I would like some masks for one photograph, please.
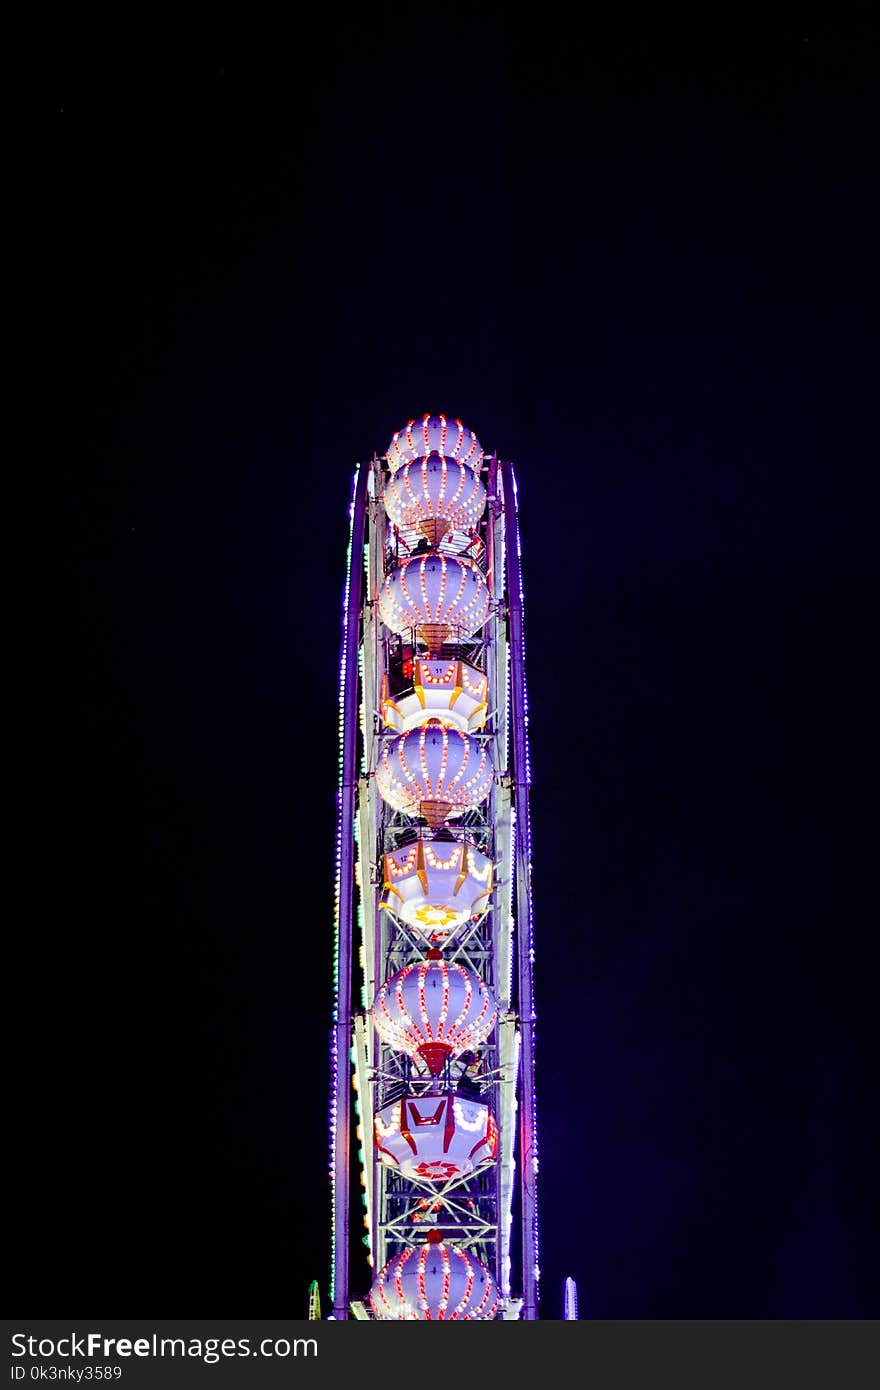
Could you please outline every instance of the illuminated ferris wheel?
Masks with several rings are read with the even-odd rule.
[[[354,476],[340,674],[340,775],[338,795],[334,1013],[331,1052],[332,1317],[395,1320],[537,1319],[539,1282],[528,724],[516,483],[511,463],[485,453],[475,435],[458,420],[427,415],[395,433],[384,455],[358,466]]]

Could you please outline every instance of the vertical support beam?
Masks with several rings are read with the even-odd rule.
[[[386,668],[386,647],[378,614],[378,597],[384,582],[388,525],[382,498],[385,476],[383,463],[373,455],[369,547],[369,598],[373,639],[372,702],[377,726],[381,729],[379,705],[382,676]],[[387,913],[377,907],[381,889],[378,884],[371,894],[370,916],[365,913],[363,922],[366,975],[366,1005],[368,1009],[383,978],[386,934],[388,930]],[[384,1192],[387,1174],[374,1152],[371,1169],[367,1176],[371,1200],[370,1257],[374,1273],[384,1265],[387,1257],[384,1223],[386,1214]],[[368,777],[370,854],[374,857],[377,874],[382,865],[380,839],[380,827],[384,825],[385,808],[379,795],[374,775]],[[369,1068],[375,1068],[379,1062],[381,1045],[368,1012],[365,1019],[367,1060]],[[367,765],[368,773],[374,774],[380,748],[379,739],[373,734],[373,745]],[[375,1109],[377,1081],[372,1080],[370,1098],[371,1118]]]
[[[535,1016],[533,982],[533,931],[531,885],[531,832],[529,810],[528,706],[525,673],[522,576],[515,478],[510,462],[498,464],[502,475],[506,544],[506,582],[509,622],[511,694],[510,725],[512,781],[517,827],[515,865],[518,1004],[521,1032],[520,1179],[523,1282],[522,1320],[538,1319],[538,1226],[537,1183],[538,1161],[534,1059]]]
[[[340,778],[337,806],[337,858],[335,966],[333,1032],[331,1051],[332,1191],[333,1256],[332,1261],[332,1315],[336,1320],[348,1319],[350,1244],[351,1083],[351,1002],[354,925],[354,823],[357,780],[358,686],[358,658],[364,570],[363,555],[369,466],[360,465],[354,477],[348,569],[343,606],[340,675]]]

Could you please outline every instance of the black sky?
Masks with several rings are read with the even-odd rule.
[[[10,1063],[15,1306],[43,1315],[304,1316],[307,1282],[328,1274],[327,1107],[339,622],[351,473],[412,415],[443,409],[516,464],[520,491],[531,704],[544,1316],[559,1317],[563,1277],[577,1277],[584,1317],[876,1317],[872,916],[876,816],[868,765],[877,467],[877,26],[713,16],[686,32],[614,32],[553,10],[516,21],[501,8],[384,6],[277,31],[188,35],[68,27],[21,43],[12,288],[27,310],[19,340],[27,441],[10,468],[25,479],[32,535],[12,598],[24,615],[27,870],[9,932],[23,950],[7,986],[20,1011]]]

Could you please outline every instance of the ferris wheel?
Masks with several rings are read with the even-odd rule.
[[[523,620],[523,590],[515,476],[511,463],[483,450],[475,434],[458,420],[429,414],[396,432],[384,454],[359,465],[354,475],[342,623],[330,1134],[332,1217],[330,1316],[400,1320],[534,1320],[539,1317],[538,1160],[534,1064],[535,1031],[528,726]]]

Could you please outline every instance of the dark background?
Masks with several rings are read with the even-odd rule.
[[[843,1318],[877,1316],[871,944],[876,785],[868,771],[877,461],[877,25],[780,11],[753,22],[715,10],[698,27],[572,26],[563,9],[382,5],[271,30],[118,28],[72,20],[12,45],[12,292],[24,310],[15,344],[27,432],[8,468],[27,496],[6,522],[21,551],[11,589],[27,709],[12,750],[26,759],[25,853],[12,849],[9,943],[23,946],[6,979],[15,1019],[10,1059],[8,1263],[18,1310],[176,1316],[304,1316],[308,1282],[329,1272],[328,1101],[339,633],[351,473],[412,415],[445,410],[516,465],[520,489],[532,734],[544,1317],[559,1318],[564,1276],[577,1278],[582,1318]]]

